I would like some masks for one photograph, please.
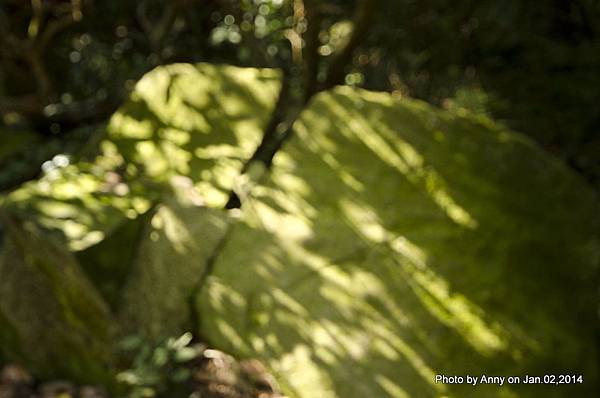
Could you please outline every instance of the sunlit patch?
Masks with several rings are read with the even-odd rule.
[[[215,187],[215,185],[209,182],[198,182],[195,186],[199,193],[202,197],[208,207],[215,208],[222,208],[228,200],[228,194],[222,190]]]
[[[271,292],[274,298],[277,302],[285,307],[292,312],[300,316],[305,316],[303,317],[310,316],[308,312],[302,305],[289,295],[280,289],[275,289]]]
[[[407,394],[405,390],[404,390],[397,384],[388,378],[382,375],[376,375],[375,380],[391,397],[396,398],[410,398],[410,395]]]
[[[278,212],[262,203],[258,202],[259,203],[253,203],[253,208],[259,216],[262,224],[266,230],[271,232],[276,235],[281,235],[289,239],[300,241],[308,239],[312,236],[312,230],[311,226],[307,220],[301,217],[290,214]]]
[[[394,251],[408,259],[416,266],[421,269],[423,269],[426,267],[427,257],[424,251],[404,237],[400,236],[395,238],[390,241],[390,246]]]
[[[173,128],[168,128],[163,131],[163,136],[165,140],[169,141],[178,146],[184,145],[190,142],[191,137],[189,131],[182,130]]]
[[[337,396],[331,384],[331,382],[327,377],[319,368],[311,358],[312,354],[312,350],[306,345],[297,345],[292,351],[283,355],[275,364],[275,372],[287,375],[285,380],[289,380],[290,386],[294,391],[302,391],[304,396],[317,396],[323,398],[336,398]]]
[[[195,149],[194,153],[196,157],[203,159],[218,159],[224,157],[243,157],[245,152],[241,151],[240,148],[230,145],[220,144],[218,145],[208,145],[204,147],[200,147]]]
[[[105,236],[104,232],[100,231],[90,231],[79,239],[72,239],[70,245],[72,249],[76,251],[84,249],[98,243],[103,240]]]
[[[159,149],[153,141],[141,141],[136,144],[136,149],[139,154],[138,159],[140,162],[144,164],[146,172],[153,177],[163,176],[169,169],[167,161]]]
[[[274,181],[286,191],[290,193],[297,194],[301,196],[308,196],[312,192],[312,188],[303,180],[299,177],[289,173],[274,173],[272,177]]]
[[[442,178],[434,169],[425,165],[423,157],[413,147],[403,140],[387,126],[379,123],[373,124],[360,115],[348,115],[344,119],[348,120],[347,124],[351,132],[386,163],[397,170],[415,184],[421,186],[447,215],[451,219],[459,225],[472,229],[477,228],[477,223],[467,211],[457,204],[447,191]],[[343,115],[349,112],[330,97],[323,99],[337,114]],[[395,148],[381,135],[384,135],[394,142]]]
[[[117,138],[142,139],[148,139],[152,137],[154,133],[154,128],[150,120],[138,121],[127,114],[120,111],[112,116],[110,124],[110,133],[112,137]]]
[[[159,219],[166,238],[170,241],[174,249],[181,254],[187,253],[190,249],[188,246],[194,242],[185,224],[172,210],[167,207],[161,207],[154,217]]]
[[[409,262],[402,262],[401,266],[410,277],[409,284],[421,298],[426,308],[437,318],[442,322],[453,328],[458,333],[464,337],[480,354],[488,356],[506,349],[508,345],[507,334],[498,324],[488,325],[483,318],[484,312],[473,305],[467,298],[460,294],[451,294],[447,282],[428,269],[424,270],[417,268]]]
[[[220,333],[228,339],[231,343],[231,344],[239,349],[245,347],[245,342],[235,329],[229,325],[226,321],[217,319],[216,322],[216,326]]]
[[[361,234],[367,239],[376,243],[382,243],[387,239],[388,235],[387,231],[383,227],[376,213],[365,204],[358,204],[344,198],[340,200],[340,206],[342,211]]]
[[[430,367],[427,364],[415,350],[401,339],[394,331],[392,328],[380,322],[370,322],[363,321],[364,327],[369,329],[375,336],[379,336],[381,338],[403,357],[422,378],[424,380],[438,391],[443,391],[447,388],[442,384],[435,384],[435,371]]]
[[[343,168],[331,153],[325,153],[322,158],[328,165],[338,173],[342,181],[349,187],[359,192],[365,191],[365,186],[353,176]]]

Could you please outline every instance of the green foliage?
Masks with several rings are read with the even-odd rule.
[[[44,2],[42,24],[31,2],[7,1],[0,5],[1,47],[5,49],[0,77],[0,122],[33,131],[39,135],[59,136],[83,125],[105,120],[131,91],[139,77],[157,65],[175,62],[221,62],[245,66],[282,68],[291,79],[291,87],[300,88],[305,78],[299,70],[310,52],[309,28],[317,26],[316,56],[320,60],[317,73],[322,81],[326,68],[346,40],[357,1],[328,0],[324,1],[258,0],[200,2],[145,0],[136,2],[87,0],[75,2],[62,0]],[[597,183],[600,175],[597,104],[600,100],[598,69],[600,65],[600,8],[595,0],[528,2],[521,0],[433,0],[425,2],[402,0],[378,0],[376,15],[350,61],[345,65],[346,83],[373,90],[396,91],[441,105],[449,104],[467,88],[477,87],[494,101],[488,101],[486,110],[511,128],[531,136],[546,149],[559,156],[593,183]],[[43,152],[28,163],[37,165],[63,151],[65,139],[50,154],[41,146],[35,150]],[[68,16],[70,7],[80,7],[81,20],[62,24],[60,19]],[[49,38],[49,42],[39,48],[35,35]],[[40,58],[28,56],[28,49],[33,47],[42,54]],[[299,39],[309,44],[300,52]],[[35,178],[36,173],[24,173],[27,179]],[[30,64],[37,59],[37,68]]]
[[[184,384],[191,376],[190,370],[186,367],[186,363],[202,355],[202,347],[190,346],[192,339],[191,333],[187,332],[177,338],[164,339],[155,345],[137,335],[133,335],[123,339],[120,345],[125,355],[134,358],[130,368],[121,372],[117,375],[117,380],[125,386],[127,398],[146,398],[158,396],[180,396],[185,390]]]

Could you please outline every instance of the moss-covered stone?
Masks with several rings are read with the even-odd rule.
[[[110,385],[113,367],[113,361],[111,341],[115,326],[107,308],[100,296],[89,282],[71,254],[50,236],[42,234],[37,227],[10,216],[2,218],[6,234],[0,264],[0,322],[4,331],[0,334],[0,349],[8,358],[25,362],[38,375],[49,377],[67,374],[81,382],[104,382]]]
[[[136,256],[133,268],[123,291],[123,298],[119,306],[121,331],[122,335],[140,335],[149,341],[156,341],[168,337],[177,336],[192,329],[191,319],[196,315],[190,312],[193,307],[191,299],[204,279],[207,265],[217,248],[221,243],[229,226],[226,218],[222,211],[208,208],[203,206],[199,195],[189,188],[178,187],[177,195],[165,199],[152,213],[143,227],[136,250]]]
[[[96,155],[70,164],[71,159],[62,156],[48,163],[43,176],[0,198],[2,210],[19,221],[6,230],[7,240],[0,269],[1,302],[0,307],[0,349],[28,363],[42,375],[54,374],[99,382],[105,375],[111,349],[103,345],[113,334],[106,330],[109,316],[106,301],[120,317],[118,336],[135,331],[155,338],[188,326],[190,296],[203,276],[204,266],[222,237],[227,225],[222,215],[201,206],[223,206],[241,168],[258,145],[276,100],[281,77],[277,71],[202,64],[194,65],[179,64],[159,67],[142,77],[128,101],[111,117]],[[188,198],[174,198],[170,184],[172,180],[187,181]],[[8,144],[8,136],[0,135],[0,161]],[[84,276],[70,251],[75,252],[83,264]],[[68,249],[60,246],[63,239]]]
[[[9,195],[4,204],[7,208],[25,218],[33,218],[36,223],[64,234],[71,250],[81,251],[101,242],[130,219],[134,219],[147,211],[158,201],[171,178],[178,175],[191,178],[207,205],[222,208],[244,162],[250,157],[258,145],[276,100],[280,82],[280,74],[273,70],[199,64],[175,64],[156,68],[140,80],[130,98],[113,116],[107,126],[106,137],[99,145],[99,155],[89,161],[82,161],[72,165],[58,165],[40,179],[25,185]]]
[[[543,397],[592,396],[598,385],[597,359],[593,351],[596,302],[594,293],[599,251],[596,235],[598,210],[595,195],[579,178],[526,139],[486,120],[444,112],[414,100],[396,100],[388,95],[340,88],[318,96],[295,125],[296,136],[275,158],[271,178],[255,188],[243,208],[243,223],[234,227],[197,302],[201,317],[200,330],[213,344],[232,353],[266,360],[293,397]],[[583,374],[583,385],[454,385],[435,383],[435,374],[516,376],[553,374]]]

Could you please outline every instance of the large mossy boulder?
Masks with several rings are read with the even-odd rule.
[[[242,208],[244,218],[232,231],[197,302],[201,332],[213,344],[237,355],[262,358],[270,364],[292,397],[546,397],[591,396],[598,386],[598,359],[594,350],[596,315],[595,287],[599,250],[596,234],[598,210],[593,192],[574,174],[526,139],[486,120],[443,112],[421,102],[345,88],[318,95],[295,126],[296,135],[276,157],[270,177],[254,189]],[[435,382],[435,375],[517,376],[570,373],[584,376],[582,385],[452,385]]]
[[[139,81],[127,102],[113,115],[106,128],[105,138],[98,144],[97,155],[70,165],[64,158],[40,179],[27,184],[11,193],[3,203],[9,210],[52,230],[57,230],[64,234],[71,250],[82,251],[101,242],[116,231],[127,219],[136,219],[150,209],[160,198],[169,182],[175,175],[190,178],[207,206],[222,207],[225,203],[243,164],[249,159],[260,142],[263,130],[275,105],[280,84],[280,73],[269,69],[241,68],[230,66],[175,64],[156,68]]]

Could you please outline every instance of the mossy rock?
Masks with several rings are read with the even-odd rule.
[[[420,102],[345,87],[317,96],[295,125],[296,136],[275,157],[271,177],[256,187],[242,208],[243,221],[234,227],[197,301],[201,332],[213,344],[236,355],[261,358],[268,363],[292,397],[543,397],[592,396],[598,385],[598,359],[594,351],[597,302],[595,292],[599,247],[596,239],[598,210],[595,194],[577,176],[525,138],[484,119],[442,111]],[[517,376],[570,373],[583,375],[584,384],[552,386],[523,384],[475,386],[435,383],[435,375]]]
[[[116,326],[109,311],[101,297],[87,278],[72,255],[55,237],[43,233],[34,225],[11,216],[3,217],[5,237],[0,258],[0,323],[2,328],[0,349],[7,359],[25,362],[36,374],[47,378],[68,375],[81,382],[96,383],[101,382],[111,385],[115,363],[112,341]]]
[[[202,277],[205,264],[227,227],[224,214],[207,209],[207,205],[219,207],[224,204],[242,166],[258,145],[275,103],[280,85],[280,75],[278,71],[203,64],[160,66],[143,77],[128,100],[111,118],[96,155],[70,164],[64,157],[39,179],[26,184],[0,199],[2,209],[15,224],[2,226],[6,239],[0,271],[1,300],[0,307],[0,348],[11,358],[23,361],[41,376],[55,375],[97,382],[105,381],[116,337],[135,331],[154,338],[189,326],[189,297]],[[173,180],[185,181],[187,191],[201,197],[202,204],[173,196]],[[109,332],[106,327],[113,315],[122,322]],[[192,235],[175,236],[173,230],[178,233],[189,226]],[[165,229],[155,227],[160,219]]]
[[[280,85],[280,74],[273,70],[199,64],[175,64],[158,67],[147,74],[139,81],[129,99],[112,117],[106,128],[105,139],[99,143],[99,154],[93,159],[70,165],[59,165],[40,179],[24,185],[6,198],[3,205],[11,211],[51,230],[58,230],[63,234],[72,250],[82,251],[103,241],[129,220],[135,219],[149,210],[159,199],[173,176],[185,176],[191,179],[207,205],[217,207],[224,205],[242,166],[260,143],[262,132],[274,107]]]
[[[156,341],[181,334],[192,329],[191,321],[195,316],[191,299],[202,284],[212,257],[224,240],[229,224],[227,217],[222,211],[205,207],[199,195],[190,186],[176,188],[175,195],[164,199],[151,213],[144,224],[138,240],[134,264],[123,290],[123,296],[118,307],[121,335],[136,335],[148,341]]]

